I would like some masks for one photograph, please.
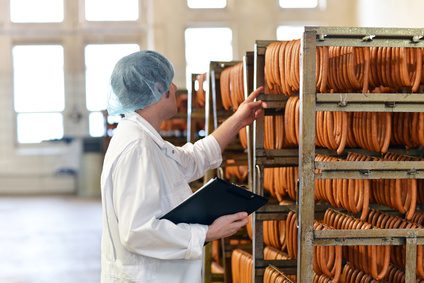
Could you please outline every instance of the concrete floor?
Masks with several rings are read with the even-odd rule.
[[[100,243],[102,226],[101,219],[101,203],[99,199],[82,199],[74,196],[40,197],[0,197],[0,283],[7,283],[91,283],[100,282]]]

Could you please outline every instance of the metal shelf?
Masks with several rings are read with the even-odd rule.
[[[223,122],[234,113],[232,110],[225,110],[222,105],[220,86],[220,78],[221,74],[224,69],[235,65],[242,61],[235,61],[228,62],[220,61],[211,61],[209,67],[209,90],[207,91],[205,116],[207,128],[207,134],[211,134]],[[247,150],[243,148],[238,138],[237,138],[229,144],[223,153],[223,161],[217,171],[218,177],[224,178],[224,168],[228,166],[248,165],[249,169],[248,178],[248,187],[252,189],[251,182],[252,176],[249,161],[249,156],[252,151],[248,137],[248,146]],[[221,243],[223,256],[223,267],[225,271],[224,275],[220,278],[219,282],[232,282],[231,261],[231,254],[232,250],[241,247],[251,249],[251,245],[245,245],[235,246],[229,244],[229,240],[236,237],[240,238],[240,235],[236,234],[233,237],[222,239]],[[249,74],[253,74],[253,52],[247,52],[243,60],[244,74],[244,92],[249,94],[252,90],[252,78],[249,78]],[[217,281],[210,281],[209,277],[204,283]],[[226,162],[231,159],[231,163]],[[249,136],[249,129],[247,133]]]
[[[196,138],[196,128],[195,121],[197,120],[201,120],[205,121],[205,109],[195,107],[196,103],[194,102],[195,96],[195,82],[197,79],[198,74],[192,74],[191,79],[191,89],[188,93],[187,117],[187,142],[195,142]]]
[[[315,111],[321,110],[316,103],[317,96],[315,92],[315,52],[316,46],[373,46],[410,47],[423,47],[423,42],[419,39],[413,42],[412,37],[417,36],[422,37],[423,29],[382,29],[340,28],[320,28],[306,27],[303,39],[302,50],[303,67],[302,71],[301,100],[300,106],[303,113],[309,113],[300,117],[300,152],[302,156],[315,153],[315,147],[313,143],[315,138],[315,127],[310,127],[315,124]],[[302,282],[310,282],[313,277],[311,250],[309,245],[316,245],[315,240],[320,235],[320,231],[313,231],[313,221],[314,211],[310,204],[314,197],[314,185],[315,176],[305,171],[313,170],[321,165],[323,172],[322,177],[330,177],[325,175],[329,165],[338,170],[354,169],[361,173],[359,164],[341,162],[336,165],[330,162],[323,164],[304,158],[299,158],[300,169],[299,212],[302,216],[299,220],[299,239],[304,239],[305,245],[300,244],[298,278]],[[396,232],[404,241],[395,242],[384,240],[394,236],[394,231],[383,229],[377,230],[368,230],[362,234],[355,231],[346,232],[333,230],[326,236],[332,236],[336,242],[346,239],[345,235],[354,232],[359,237],[362,243],[366,244],[380,241],[380,244],[406,244],[407,251],[416,251],[417,237],[422,237],[413,229],[404,229]],[[422,168],[421,164],[406,163],[386,161],[388,162],[362,162],[362,169],[367,169],[366,174],[359,173],[362,178],[382,178],[372,170],[384,170],[392,174],[399,173],[399,169],[406,169],[402,177],[421,178],[423,174],[407,173],[411,169],[410,165]],[[407,253],[406,282],[415,282],[416,253]],[[422,112],[424,108],[418,109],[414,108],[414,104],[410,101],[404,104],[405,109]],[[362,111],[376,111],[377,109],[361,101]],[[380,100],[384,98],[387,94],[382,94]],[[386,102],[381,102],[384,107]],[[385,177],[391,175],[386,173]],[[397,110],[403,111],[398,107]],[[367,239],[372,237],[373,240]],[[394,100],[392,102],[400,102]],[[411,238],[415,240],[407,240]]]
[[[221,93],[219,85],[220,76],[222,71],[226,68],[233,66],[241,62],[242,61],[232,61],[228,62],[220,61],[211,61],[209,69],[210,75],[210,83],[211,93],[213,105],[212,112],[213,110],[213,116],[214,128],[216,129],[222,121],[226,119],[231,116],[233,112],[229,110],[225,110],[222,106]]]
[[[316,111],[335,111],[358,112],[363,112],[365,106],[369,112],[422,112],[424,105],[424,94],[420,93],[368,93],[364,94],[360,93],[318,93],[316,96]]]
[[[424,47],[424,29],[353,28],[339,27],[305,27],[301,47],[300,113],[299,149],[297,153],[293,150],[263,150],[264,118],[257,120],[254,125],[255,137],[254,144],[254,163],[257,167],[254,177],[254,191],[263,195],[263,178],[262,173],[264,168],[297,163],[299,167],[299,185],[297,202],[298,226],[298,237],[297,282],[313,282],[313,245],[406,245],[407,256],[406,275],[406,283],[415,282],[417,244],[424,244],[424,230],[414,229],[343,230],[331,230],[313,231],[314,215],[317,208],[314,199],[314,191],[315,179],[338,179],[342,178],[353,179],[407,178],[424,179],[424,162],[399,162],[395,161],[379,162],[315,162],[315,154],[320,151],[315,147],[315,111],[332,111],[411,112],[423,112],[424,94],[412,94],[406,90],[402,93],[361,94],[357,93],[329,93],[317,94],[315,84],[316,46],[399,47]],[[262,282],[264,263],[263,256],[262,221],[272,219],[283,219],[282,214],[287,209],[278,209],[268,215],[262,210],[257,211],[252,219],[254,243],[254,282]],[[257,41],[255,47],[254,88],[264,84],[264,70],[265,52],[268,45],[275,41]],[[266,100],[269,107],[279,111],[284,108],[287,98],[281,95],[261,95],[258,99]],[[323,173],[315,174],[315,169],[320,169]],[[273,115],[270,109],[266,115]]]

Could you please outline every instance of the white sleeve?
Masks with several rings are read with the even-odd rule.
[[[127,249],[132,252],[150,257],[162,259],[197,259],[201,258],[208,226],[197,224],[181,224],[175,225],[170,221],[157,219],[163,214],[161,210],[162,192],[162,186],[167,186],[166,179],[162,176],[171,172],[161,172],[155,164],[157,158],[150,152],[141,147],[130,151],[121,156],[113,174],[113,184],[114,190],[113,197],[115,210],[118,220],[118,226],[121,244]]]
[[[198,179],[204,176],[208,170],[217,168],[221,164],[222,160],[222,155],[221,148],[219,144],[215,138],[211,135],[195,142],[194,144],[190,143],[185,144],[183,147],[179,148],[180,158],[184,167],[183,170],[185,177],[188,182]]]

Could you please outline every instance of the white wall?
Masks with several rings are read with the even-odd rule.
[[[78,175],[58,174],[62,169],[70,169],[80,173],[82,148],[81,143],[82,139],[88,136],[88,112],[85,106],[85,79],[84,48],[86,44],[114,43],[119,42],[140,44],[141,48],[147,48],[147,32],[144,15],[142,20],[126,26],[102,24],[89,24],[80,18],[78,11],[79,5],[84,1],[65,0],[65,21],[57,24],[14,24],[9,21],[9,0],[0,0],[0,56],[0,194],[21,194],[72,193],[76,191],[78,183]],[[63,113],[66,135],[75,138],[72,142],[68,144],[61,142],[26,145],[18,144],[16,137],[16,116],[13,105],[13,74],[12,49],[15,44],[62,44],[65,52],[65,87],[66,105]],[[83,117],[77,121],[70,118],[77,110]],[[147,14],[148,10],[143,4],[140,9],[142,15]]]
[[[358,10],[357,14],[358,20],[358,25],[364,27],[372,27],[415,28],[424,28],[424,18],[422,14],[424,7],[424,1],[420,0],[358,0]]]
[[[162,52],[172,61],[176,70],[176,83],[180,86],[185,86],[184,30],[189,27],[203,27],[207,26],[216,27],[230,27],[233,32],[233,60],[241,60],[247,51],[253,51],[255,40],[276,40],[276,30],[279,25],[304,24],[339,26],[357,26],[356,12],[356,1],[348,0],[326,0],[326,10],[314,9],[283,9],[279,7],[278,0],[227,0],[227,8],[211,10],[205,9],[193,10],[188,8],[185,0],[154,0],[154,25],[155,47],[157,51]]]

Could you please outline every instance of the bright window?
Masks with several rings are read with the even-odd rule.
[[[17,116],[18,131],[17,131],[19,143],[40,143],[43,141],[54,140],[63,138],[64,134],[63,127],[63,115],[60,113],[22,113]]]
[[[318,0],[279,0],[280,7],[285,8],[316,8],[318,5]]]
[[[17,23],[31,23],[62,22],[64,18],[64,5],[63,0],[10,0],[10,17],[12,22]]]
[[[138,20],[139,16],[139,9],[138,4],[139,0],[85,0],[85,14],[86,20],[91,21],[134,21]]]
[[[100,125],[104,125],[105,121],[104,114],[103,116],[102,112],[93,112],[89,114],[89,123],[90,127],[89,128],[89,132],[90,136],[94,137],[98,137],[106,135],[105,134],[105,127]]]
[[[230,61],[233,59],[232,38],[232,32],[230,28],[222,27],[224,28],[188,28],[185,32],[185,51],[187,66],[186,72],[187,84],[187,89],[191,89],[191,74],[208,72],[210,61]]]
[[[100,111],[107,109],[107,95],[110,90],[109,85],[110,76],[115,65],[121,58],[125,56],[140,50],[139,44],[93,44],[85,47],[86,84],[86,104],[87,110],[91,112],[89,120],[89,131],[91,136],[99,136],[104,135],[105,127],[103,116]],[[102,119],[99,119],[100,115],[102,115]]]
[[[14,108],[17,113],[18,143],[38,143],[44,140],[58,139],[63,137],[63,131],[62,112],[65,106],[64,83],[64,70],[63,47],[59,45],[16,45],[12,51],[13,60],[14,98]]]
[[[187,4],[189,8],[197,9],[200,8],[225,8],[226,6],[226,0],[187,0]]]
[[[281,40],[283,41],[296,39],[300,39],[303,35],[304,30],[304,26],[279,26],[277,29],[277,40]]]

